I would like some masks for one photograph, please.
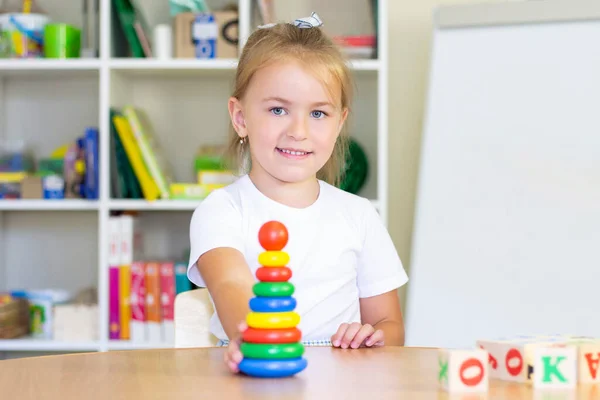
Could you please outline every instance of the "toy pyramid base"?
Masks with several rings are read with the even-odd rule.
[[[306,368],[307,364],[307,360],[301,357],[300,358],[282,359],[257,359],[245,358],[240,362],[239,367],[240,371],[245,374],[250,376],[270,378],[288,377],[297,374]]]

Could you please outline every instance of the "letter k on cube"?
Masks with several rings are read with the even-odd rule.
[[[534,362],[534,376],[533,383],[535,388],[546,388],[550,389],[569,388],[574,388],[577,384],[577,374],[578,354],[577,347],[569,345],[561,346],[555,346],[548,347],[539,347],[535,349]]]

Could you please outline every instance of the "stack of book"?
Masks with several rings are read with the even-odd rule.
[[[197,182],[177,182],[174,178],[171,165],[161,146],[147,114],[140,108],[128,105],[120,109],[114,108],[110,111],[111,138],[110,153],[111,197],[121,199],[144,199],[148,201],[161,200],[202,200],[213,190],[224,186],[236,179],[232,172],[224,167],[220,154],[211,153],[206,155],[206,147],[202,147],[196,156],[194,166],[189,166],[196,169],[197,177]]]
[[[191,290],[193,286],[187,277],[187,262],[180,260],[148,260],[143,258],[143,246],[138,217],[134,215],[123,214],[109,217],[109,257],[108,261],[109,275],[109,340],[125,340],[137,343],[151,343],[174,344],[174,304],[175,296],[184,291]]]

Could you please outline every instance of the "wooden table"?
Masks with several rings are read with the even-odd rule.
[[[6,399],[145,399],[163,398],[176,400],[185,399],[308,399],[315,400],[359,398],[369,400],[392,399],[458,399],[462,400],[485,399],[553,399],[600,399],[600,386],[581,386],[571,393],[561,394],[552,393],[541,395],[526,385],[490,380],[490,390],[484,395],[449,395],[437,388],[437,353],[435,349],[389,347],[374,349],[345,350],[323,347],[307,347],[305,355],[308,361],[308,368],[293,378],[272,379],[254,378],[228,373],[223,362],[223,348],[143,350],[52,356],[0,361],[0,398]]]

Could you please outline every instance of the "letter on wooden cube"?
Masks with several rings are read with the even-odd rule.
[[[584,344],[579,346],[579,383],[600,383],[600,373],[599,369],[600,357],[600,342]]]
[[[566,345],[562,346],[546,346],[537,347],[534,352],[534,366],[535,374],[533,378],[533,382],[534,388],[546,388],[551,389],[574,388],[577,384],[578,351],[577,346],[571,345]]]
[[[564,345],[568,340],[560,337],[530,336],[532,337],[518,337],[513,339],[497,340],[478,340],[476,346],[489,352],[489,356],[490,378],[523,383],[531,383],[534,375],[534,352],[536,348],[543,346]]]
[[[488,390],[489,377],[488,356],[487,351],[479,349],[465,350],[460,350],[440,349],[438,360],[439,365],[438,372],[438,379],[440,387],[449,392],[480,392]]]
[[[578,337],[569,340],[568,344],[577,347],[578,367],[578,382],[583,384],[600,383],[600,372],[599,368],[600,364],[600,340],[595,338]]]
[[[486,340],[481,340],[476,343],[478,347],[487,351],[489,355],[488,359],[489,369],[489,377],[495,379],[520,382],[525,382],[527,377],[527,367],[525,363],[525,351],[524,342],[512,340],[500,340],[496,341]]]

